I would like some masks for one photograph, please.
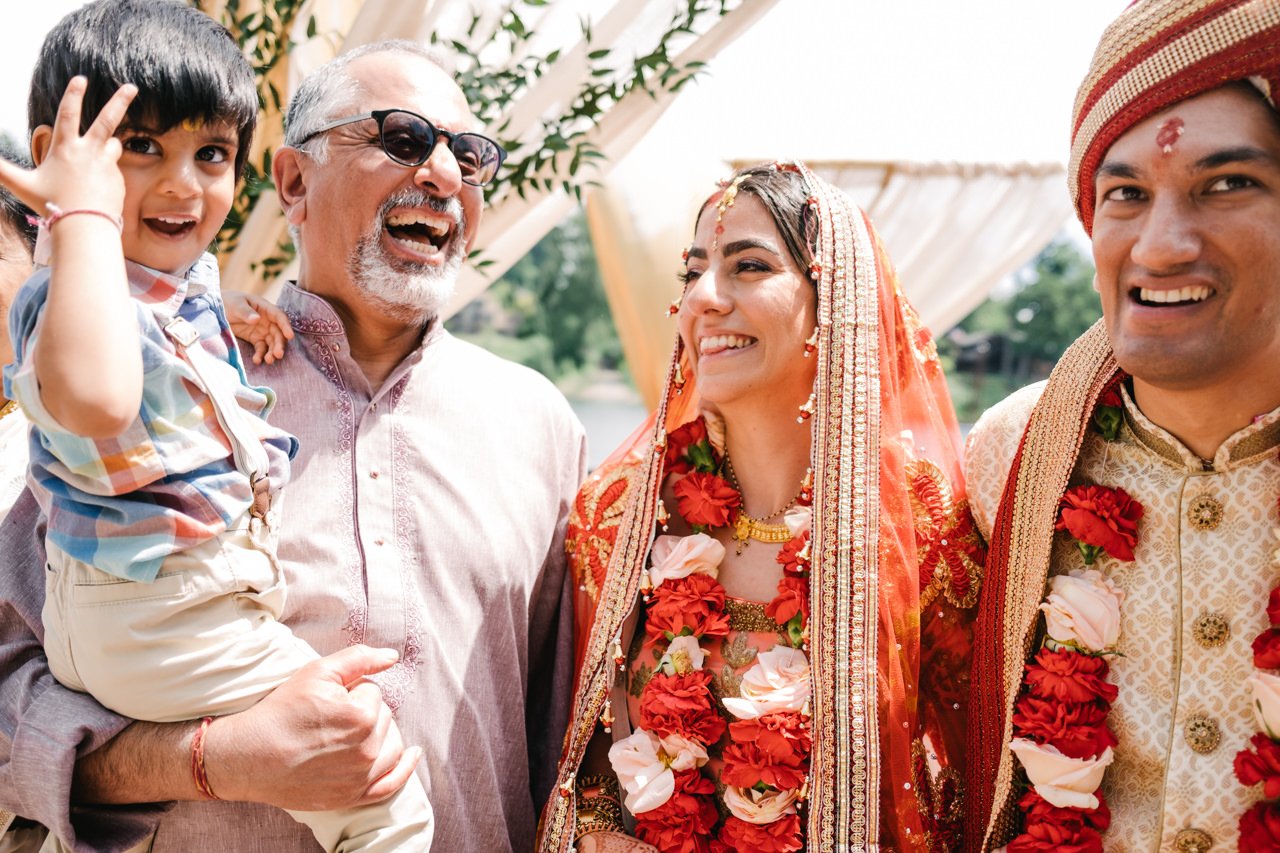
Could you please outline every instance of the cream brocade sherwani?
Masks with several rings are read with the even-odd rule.
[[[1246,678],[1253,672],[1251,642],[1268,625],[1265,612],[1270,591],[1280,580],[1280,571],[1272,561],[1276,546],[1277,498],[1280,494],[1280,410],[1273,411],[1227,439],[1209,464],[1144,417],[1125,393],[1125,422],[1116,441],[1107,442],[1094,428],[1088,432],[1070,482],[1121,487],[1145,507],[1133,563],[1103,557],[1095,565],[1125,590],[1118,657],[1112,659],[1111,679],[1120,689],[1108,721],[1120,741],[1102,787],[1114,821],[1103,837],[1107,852],[1205,850],[1195,843],[1211,839],[1213,851],[1236,850],[1239,817],[1260,797],[1260,788],[1244,788],[1233,776],[1232,761],[1256,730]],[[966,478],[976,523],[988,540],[1005,480],[1029,417],[1044,383],[1022,389],[983,415],[968,438]],[[1084,566],[1078,549],[1063,533],[1055,538],[1051,574]]]

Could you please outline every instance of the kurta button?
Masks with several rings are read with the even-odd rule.
[[[1230,624],[1227,618],[1220,613],[1210,612],[1201,615],[1195,619],[1192,625],[1192,634],[1197,643],[1204,648],[1212,648],[1219,647],[1225,644],[1230,636]]]
[[[1209,853],[1213,845],[1213,838],[1207,832],[1193,828],[1180,830],[1176,835],[1174,841],[1175,849],[1181,853]]]
[[[1206,755],[1215,751],[1221,743],[1221,731],[1217,722],[1205,714],[1192,714],[1187,717],[1184,726],[1184,738],[1189,747],[1198,754]]]
[[[379,476],[379,472],[375,470],[369,472],[370,479],[377,479]]]
[[[1202,532],[1214,531],[1221,522],[1223,514],[1222,504],[1216,499],[1208,495],[1200,495],[1192,500],[1187,511],[1188,521],[1195,530]]]
[[[380,538],[378,538],[374,540],[374,544],[380,546],[384,545],[384,539]]]

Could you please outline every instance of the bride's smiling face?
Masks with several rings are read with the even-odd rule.
[[[678,316],[679,329],[697,380],[699,396],[724,408],[753,394],[781,406],[798,406],[810,397],[816,370],[816,358],[803,358],[805,342],[816,325],[816,297],[813,285],[787,249],[766,207],[750,192],[740,192],[717,223],[717,206],[708,204],[701,215],[687,262],[686,288]],[[717,235],[717,224],[724,227]]]

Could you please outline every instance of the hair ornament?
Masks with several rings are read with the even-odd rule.
[[[718,237],[724,232],[723,219],[727,210],[734,205],[741,183],[747,179],[748,175],[744,173],[737,176],[727,185],[716,204],[717,210],[715,233],[711,247],[713,251],[718,248]]]

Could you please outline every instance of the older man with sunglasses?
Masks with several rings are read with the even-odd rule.
[[[164,725],[124,721],[30,669],[40,652],[30,615],[31,581],[0,580],[0,661],[25,661],[21,686],[0,681],[0,805],[15,801],[19,814],[55,826],[81,850],[124,850],[153,834],[152,851],[315,851],[311,834],[277,808],[325,809],[381,799],[418,771],[435,808],[437,851],[528,850],[534,833],[535,805],[547,796],[565,720],[570,661],[562,535],[584,464],[584,434],[564,400],[545,379],[452,338],[438,320],[480,223],[483,185],[493,180],[505,154],[480,133],[461,90],[421,47],[405,41],[364,46],[331,62],[305,80],[287,112],[286,145],[274,155],[274,181],[301,258],[299,279],[281,297],[297,336],[283,362],[255,369],[254,380],[274,387],[280,399],[272,420],[299,437],[302,446],[283,508],[279,553],[290,583],[285,622],[327,657],[306,668],[251,710],[212,721],[193,762],[194,722]],[[36,561],[29,520],[0,531],[0,551]],[[221,802],[204,801],[192,774],[198,771]],[[103,806],[178,800],[165,810]],[[388,732],[393,714],[403,739]]]

